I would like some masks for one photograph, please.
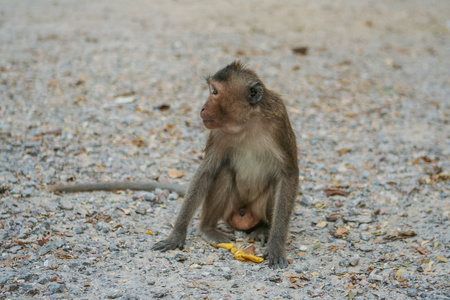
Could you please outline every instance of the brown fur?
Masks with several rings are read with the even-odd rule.
[[[205,158],[196,173],[189,187],[173,231],[168,238],[154,245],[153,249],[165,251],[183,246],[188,225],[198,206],[203,203],[200,225],[200,231],[205,239],[216,242],[228,242],[232,237],[216,229],[217,221],[222,220],[232,220],[241,208],[245,209],[252,218],[263,221],[263,241],[268,238],[268,244],[265,255],[269,260],[269,265],[275,268],[287,266],[284,246],[287,235],[288,226],[298,188],[298,163],[295,136],[290,124],[285,106],[277,94],[267,89],[253,71],[244,67],[240,62],[234,62],[207,79],[210,89],[210,95],[200,114],[206,127],[211,130],[205,149]]]

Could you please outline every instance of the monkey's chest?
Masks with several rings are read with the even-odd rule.
[[[235,179],[234,184],[240,198],[246,202],[251,202],[259,198],[261,194],[267,192],[272,178],[275,172],[276,165],[273,159],[264,152],[252,151],[244,151],[240,152],[236,152],[231,161],[233,167]]]

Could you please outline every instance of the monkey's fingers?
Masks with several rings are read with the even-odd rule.
[[[277,256],[271,255],[267,252],[263,255],[263,258],[268,260],[269,262],[269,267],[273,269],[273,270],[285,268],[288,266],[288,262],[286,258],[281,256]]]
[[[256,231],[250,233],[248,237],[251,240],[259,241],[261,242],[261,246],[263,246],[263,247],[267,244],[268,240],[268,236],[267,232],[263,231],[256,230]]]
[[[182,242],[175,242],[171,241],[168,239],[167,239],[159,242],[158,242],[152,246],[151,250],[164,252],[170,250],[177,249],[175,248],[182,249],[183,249],[184,241]]]

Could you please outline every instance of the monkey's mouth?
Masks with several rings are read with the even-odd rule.
[[[203,122],[204,126],[208,129],[215,129],[217,126],[216,122],[212,119],[204,119]]]

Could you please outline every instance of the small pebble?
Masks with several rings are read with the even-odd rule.
[[[116,299],[120,297],[122,297],[123,293],[121,291],[117,290],[113,290],[107,293],[107,298],[110,299]]]
[[[61,283],[63,284],[56,282],[50,282],[47,287],[50,292],[53,293],[61,293],[65,291],[66,287],[65,283]]]
[[[301,195],[300,204],[303,206],[307,207],[311,205],[312,205],[313,201],[313,198],[312,197],[307,195],[303,195],[302,197]]]
[[[359,257],[351,257],[349,260],[349,262],[351,266],[355,266],[358,265],[359,261]]]
[[[407,290],[406,288],[407,295],[410,297],[417,297],[418,295],[417,289],[415,288],[408,288]]]
[[[370,252],[374,250],[374,247],[372,245],[368,244],[362,244],[359,249],[360,250],[366,252]]]

